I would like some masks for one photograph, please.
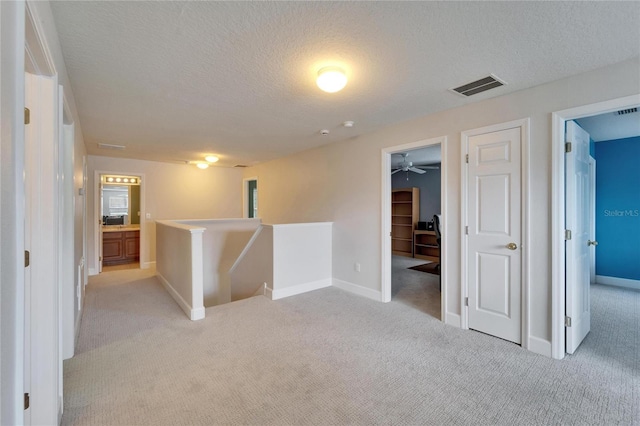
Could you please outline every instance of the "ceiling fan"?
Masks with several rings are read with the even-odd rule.
[[[427,165],[423,166],[414,166],[412,162],[407,160],[409,153],[402,153],[402,158],[403,156],[402,162],[398,164],[394,170],[392,170],[391,175],[401,171],[407,172],[411,171],[420,174],[424,174],[426,169],[439,169],[439,166],[431,166]]]

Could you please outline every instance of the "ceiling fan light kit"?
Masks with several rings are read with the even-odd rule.
[[[412,161],[407,161],[408,153],[401,153],[403,158],[402,162],[398,164],[395,169],[391,173],[392,175],[398,172],[403,171],[408,173],[410,171],[415,173],[422,174],[426,173],[425,169],[439,169],[439,167],[434,165],[414,166]],[[408,174],[407,177],[408,180]]]

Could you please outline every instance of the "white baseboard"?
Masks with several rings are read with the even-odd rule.
[[[351,293],[371,299],[379,302],[383,301],[382,294],[380,291],[375,290],[371,289],[345,281],[339,279],[333,278],[332,283],[333,286]]]
[[[551,342],[534,336],[529,336],[528,343],[528,350],[535,353],[548,357],[552,357],[552,350]]]
[[[174,299],[189,318],[193,321],[203,319],[205,316],[205,307],[192,308],[180,295],[166,279],[159,273],[156,273],[157,276],[162,284],[168,292]]]
[[[275,300],[296,295],[331,286],[332,285],[331,278],[320,280],[301,284],[281,289],[273,289],[265,286],[265,295],[271,299],[271,300]]]
[[[141,264],[141,269],[149,269],[156,266],[156,261],[152,261],[150,262],[145,262]]]
[[[640,280],[636,280],[606,276],[596,275],[596,283],[599,284],[615,286],[629,288],[633,289],[640,290]]]
[[[461,328],[461,315],[453,313],[447,312],[445,316],[445,324],[453,326],[459,328]]]
[[[88,268],[88,275],[90,276],[94,276],[100,274],[96,271],[98,270],[94,268]]]

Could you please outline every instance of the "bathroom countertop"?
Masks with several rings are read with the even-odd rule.
[[[140,225],[135,224],[137,225],[103,225],[102,228],[102,232],[114,232],[135,231],[139,231],[140,229]]]

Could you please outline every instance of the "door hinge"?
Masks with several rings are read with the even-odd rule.
[[[469,162],[469,154],[466,154],[465,156],[465,160],[468,165]]]
[[[24,124],[26,125],[30,124],[30,112],[29,108],[24,107]]]
[[[30,252],[27,250],[25,250],[24,253],[24,259],[25,267],[28,267],[30,264]]]
[[[566,142],[565,145],[565,153],[569,153],[572,152],[572,143],[570,142]]]
[[[467,226],[465,226],[465,235],[468,235],[469,233],[469,227]]]
[[[99,256],[99,261],[102,261],[102,256]]]
[[[565,327],[571,327],[571,317],[567,316],[565,316]]]
[[[24,410],[27,410],[29,408],[30,404],[30,400],[29,393],[24,393]]]
[[[571,230],[565,230],[565,240],[567,240],[567,241],[572,239],[572,235]]]
[[[464,304],[464,306],[469,306],[469,298],[467,297],[465,297]]]

